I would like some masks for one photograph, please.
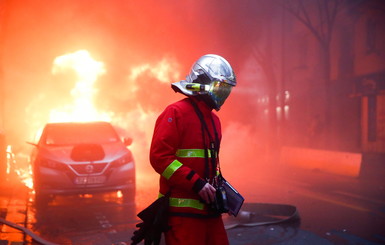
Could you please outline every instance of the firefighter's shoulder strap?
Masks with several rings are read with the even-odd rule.
[[[213,138],[204,119],[203,113],[200,110],[198,106],[193,100],[194,99],[189,98],[189,100],[193,107],[195,112],[197,115],[201,123],[202,138],[205,156],[205,178],[208,179],[210,178],[210,170],[209,163],[211,160],[211,168],[213,172],[213,176],[215,176],[215,172],[218,164],[218,158],[220,145],[218,133],[216,128],[215,125],[213,118],[211,116],[211,121],[212,123],[215,136],[215,138]],[[207,147],[205,133],[206,133],[209,140],[209,147]],[[209,159],[208,152],[209,150],[210,152],[210,157]]]

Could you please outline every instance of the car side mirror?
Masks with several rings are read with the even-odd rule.
[[[28,142],[25,143],[32,145],[36,147],[38,147],[38,144],[31,142],[26,141]]]
[[[130,146],[132,144],[133,140],[132,138],[126,137],[125,137],[123,141],[123,142],[126,146]]]

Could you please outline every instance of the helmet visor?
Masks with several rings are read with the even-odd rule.
[[[222,106],[229,95],[231,91],[233,86],[225,82],[217,81],[213,81],[209,91],[208,93],[210,97],[214,103],[216,107],[213,109],[219,110],[221,106]]]

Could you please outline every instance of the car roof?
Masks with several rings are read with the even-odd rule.
[[[57,125],[91,125],[102,124],[111,125],[111,123],[103,121],[89,121],[87,122],[62,122],[48,123],[46,124],[47,126],[54,125],[52,126]]]

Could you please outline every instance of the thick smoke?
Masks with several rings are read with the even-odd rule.
[[[3,125],[9,144],[15,145],[14,149],[26,150],[25,142],[34,136],[37,127],[36,122],[42,123],[48,121],[50,110],[64,105],[70,101],[70,93],[76,81],[76,75],[72,72],[57,74],[52,74],[53,63],[56,57],[86,49],[98,61],[104,63],[105,73],[98,78],[94,87],[99,91],[93,101],[101,112],[113,113],[112,122],[123,129],[125,135],[134,138],[133,151],[138,163],[138,170],[153,173],[148,164],[148,150],[155,121],[159,113],[170,103],[184,97],[170,90],[170,83],[184,78],[195,60],[204,54],[213,53],[221,55],[230,61],[236,73],[239,83],[219,114],[222,119],[223,131],[222,165],[224,169],[229,169],[234,164],[246,163],[259,165],[258,161],[263,161],[264,145],[263,124],[257,120],[258,113],[256,103],[257,95],[262,91],[258,86],[258,80],[262,77],[257,66],[245,66],[250,60],[254,62],[250,55],[252,43],[260,37],[258,30],[261,22],[256,16],[264,11],[263,1],[183,1],[169,0],[165,1],[89,0],[60,0],[56,1],[44,0],[15,0],[0,2],[2,12],[1,41],[4,96],[3,101],[4,106]],[[253,153],[257,152],[261,156],[256,161]]]

